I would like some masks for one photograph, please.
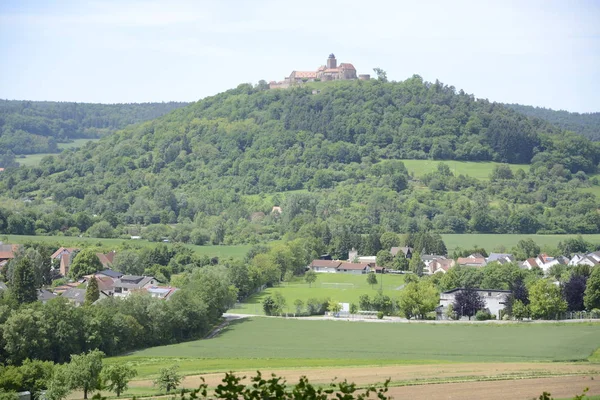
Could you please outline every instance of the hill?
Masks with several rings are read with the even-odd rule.
[[[342,254],[352,245],[365,240],[365,251],[377,250],[380,232],[413,232],[427,230],[443,233],[600,233],[598,198],[579,189],[594,187],[598,180],[588,175],[595,173],[600,157],[600,146],[577,134],[565,132],[540,119],[527,117],[503,106],[473,96],[440,83],[429,83],[416,76],[402,82],[358,81],[335,82],[316,91],[304,86],[287,90],[266,90],[246,84],[179,109],[157,119],[128,127],[83,148],[63,152],[60,157],[45,157],[39,166],[6,171],[1,175],[0,188],[5,195],[4,223],[0,231],[23,234],[67,232],[75,235],[88,229],[94,223],[108,222],[110,229],[89,231],[91,236],[125,234],[131,226],[145,226],[146,236],[201,244],[209,242],[231,244],[250,243],[283,238],[316,237]],[[477,179],[443,164],[445,160],[485,163],[491,172],[486,179]],[[414,159],[440,161],[427,173],[410,173],[400,159]],[[87,223],[76,223],[75,215],[87,215]],[[284,213],[270,212],[273,206],[281,206]],[[512,169],[503,163],[516,164]]]
[[[29,154],[58,152],[58,144],[70,142],[74,139],[89,138],[98,138],[129,125],[156,118],[188,104],[180,102],[127,104],[99,104],[66,102],[34,101],[0,100],[0,153]]]
[[[562,110],[555,110],[539,107],[528,106],[516,104],[505,104],[505,106],[522,114],[544,120],[563,129],[578,133],[594,141],[600,141],[600,112],[590,113],[584,113],[570,112]]]

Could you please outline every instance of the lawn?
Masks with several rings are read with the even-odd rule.
[[[284,311],[291,314],[295,313],[294,300],[301,299],[305,304],[308,299],[313,298],[321,299],[326,298],[345,303],[354,303],[358,305],[360,295],[367,294],[372,297],[376,295],[378,289],[383,289],[383,293],[393,298],[399,297],[399,289],[404,283],[404,275],[377,274],[378,284],[372,287],[366,283],[366,275],[318,273],[316,282],[311,287],[300,278],[296,278],[293,282],[283,284],[274,288],[269,288],[262,292],[252,296],[243,303],[230,310],[233,313],[264,315],[262,304],[264,298],[279,291],[286,299],[286,306]]]
[[[255,368],[315,367],[438,363],[442,362],[531,362],[586,361],[600,344],[600,324],[549,324],[533,323],[511,324],[466,324],[380,323],[302,320],[292,319],[255,317],[233,322],[223,333],[215,338],[146,349],[121,357],[109,358],[108,363],[133,362],[138,370],[141,378],[154,375],[162,367],[176,363],[180,365],[181,372],[185,374],[234,370],[251,370]]]
[[[441,234],[450,255],[458,247],[465,249],[469,249],[476,246],[485,248],[489,252],[496,250],[500,250],[502,245],[508,253],[511,248],[517,244],[519,240],[531,238],[541,247],[546,245],[551,246],[557,246],[559,242],[569,238],[573,238],[579,236],[574,234],[566,235],[546,235],[524,234]],[[600,234],[586,234],[581,236],[587,241],[594,243],[600,243]]]
[[[474,178],[485,180],[489,180],[489,177],[493,170],[494,166],[499,165],[501,163],[491,162],[473,162],[457,161],[435,160],[401,160],[404,164],[409,172],[413,174],[415,178],[419,178],[425,174],[436,170],[439,163],[443,162],[448,165],[453,174],[457,176],[461,174],[470,176]],[[508,164],[512,171],[515,172],[519,169],[522,169],[526,171],[529,169],[529,165],[519,164]]]

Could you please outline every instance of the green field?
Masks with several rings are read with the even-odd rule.
[[[461,161],[439,160],[401,160],[404,164],[409,172],[414,175],[414,177],[419,178],[425,174],[436,170],[438,164],[442,162],[448,166],[455,176],[462,175],[484,180],[489,180],[489,177],[493,170],[494,166],[499,165],[501,163],[491,162],[469,162]],[[516,172],[519,168],[528,171],[530,165],[520,164],[508,164],[512,171]]]
[[[574,234],[562,235],[547,235],[525,234],[441,234],[450,255],[457,247],[464,249],[472,248],[476,246],[485,248],[489,252],[500,249],[502,245],[508,253],[511,248],[517,244],[519,240],[530,238],[534,240],[540,247],[549,246],[557,246],[559,242],[563,241],[568,238],[573,238],[579,236]],[[594,243],[600,243],[600,234],[583,234],[582,237],[587,241]]]
[[[160,243],[143,240],[135,240],[118,238],[114,239],[105,239],[85,237],[61,236],[38,236],[16,235],[0,235],[0,241],[7,243],[13,243],[20,244],[31,241],[50,243],[56,243],[63,247],[94,246],[108,249],[117,247],[126,244],[130,246],[137,246],[141,247],[152,246],[156,246]],[[215,246],[211,245],[207,246],[200,246],[188,244],[184,246],[193,250],[196,254],[222,258],[243,258],[253,245],[245,245]],[[174,244],[168,243],[168,247]]]
[[[16,160],[20,165],[25,166],[34,166],[38,165],[41,161],[43,157],[50,155],[56,155],[59,153],[41,153],[39,154],[31,154],[27,155],[23,158],[17,158]],[[76,148],[84,146],[88,142],[95,142],[101,139],[75,139],[71,142],[67,143],[59,143],[57,146],[61,151],[67,149]]]
[[[293,319],[254,317],[234,322],[216,338],[145,349],[126,356],[108,359],[107,363],[133,362],[140,373],[140,378],[155,375],[160,367],[177,363],[184,374],[260,368],[310,367],[411,364],[450,362],[527,362],[586,361],[600,344],[600,324],[554,324],[550,323],[492,324],[463,324],[383,323],[301,320]]]
[[[393,298],[397,298],[400,292],[399,288],[403,285],[404,275],[377,274],[378,284],[372,287],[366,283],[366,275],[318,273],[316,282],[311,287],[299,278],[290,283],[284,283],[279,286],[267,289],[250,297],[243,303],[230,310],[233,313],[263,315],[262,303],[265,297],[279,292],[285,297],[287,305],[283,311],[292,315],[295,311],[294,300],[301,299],[305,304],[308,299],[313,298],[321,299],[328,298],[338,302],[358,304],[360,294],[367,294],[371,297],[376,296],[378,289],[383,289],[383,293]]]

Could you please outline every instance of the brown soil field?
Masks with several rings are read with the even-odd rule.
[[[588,376],[578,376],[543,378],[502,381],[455,383],[396,387],[390,388],[389,394],[395,399],[409,399],[413,400],[434,399],[488,400],[513,399],[537,399],[544,391],[551,393],[553,398],[570,398],[582,393],[585,388],[589,388],[588,395],[600,395],[600,376],[596,375],[593,380]]]
[[[590,394],[600,394],[600,364],[568,363],[460,363],[455,364],[413,365],[372,367],[358,367],[318,369],[263,370],[263,376],[268,377],[272,373],[286,378],[287,382],[294,383],[303,375],[307,376],[310,382],[316,384],[326,384],[335,379],[340,380],[346,379],[360,385],[381,383],[390,378],[394,387],[390,388],[390,393],[395,399],[407,398],[411,399],[426,398],[533,398],[545,391],[551,392],[556,397],[567,397],[579,393],[586,387],[590,387]],[[182,385],[187,388],[197,388],[201,382],[200,378],[204,378],[209,387],[215,387],[220,383],[224,373],[187,376]],[[152,380],[132,381],[129,387],[152,387]],[[256,371],[235,373],[239,376],[254,376]]]

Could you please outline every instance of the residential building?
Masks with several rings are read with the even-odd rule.
[[[459,266],[483,267],[488,264],[487,263],[485,257],[478,253],[474,253],[476,254],[472,254],[467,257],[459,257],[456,262]]]
[[[144,290],[148,293],[153,297],[162,299],[167,300],[169,300],[174,293],[179,290],[178,288],[170,287],[160,287],[152,286]]]
[[[96,255],[99,259],[104,268],[109,268],[112,266],[116,253],[114,250],[108,253],[96,253]]]
[[[38,289],[37,292],[37,299],[44,304],[49,301],[57,297],[57,294],[45,289]]]
[[[67,276],[69,271],[72,259],[72,255],[80,250],[77,248],[69,248],[61,247],[51,255],[52,265],[53,263],[54,269],[58,267],[59,271],[62,276]]]
[[[439,272],[444,273],[449,272],[447,271],[455,265],[455,261],[452,259],[439,258],[441,259],[436,259],[431,262],[427,268],[429,273],[430,274],[434,274]]]
[[[505,307],[507,295],[511,293],[510,291],[506,290],[475,289],[480,295],[485,303],[485,309],[490,312],[490,314],[495,315],[497,319],[501,319],[500,313]],[[462,288],[458,288],[441,293],[440,298],[440,303],[437,309],[438,319],[445,319],[446,315],[445,311],[447,310],[449,305],[454,303],[455,301],[456,294],[466,289]],[[454,310],[457,312],[460,314],[460,310]]]
[[[407,259],[409,259],[411,258],[414,251],[415,250],[411,247],[392,247],[390,250],[391,254],[395,257],[398,253],[400,251],[402,251]]]
[[[129,296],[132,292],[148,288],[157,284],[159,282],[155,277],[147,276],[123,275],[121,278],[114,282],[114,291],[113,295],[117,297],[125,297]]]
[[[369,273],[371,269],[369,264],[365,263],[342,262],[337,268],[337,272],[355,274],[364,274]]]
[[[490,253],[486,260],[488,264],[492,262],[497,262],[501,264],[509,263],[515,261],[515,257],[511,254],[507,253],[492,253],[494,252]]]
[[[338,268],[342,262],[341,261],[325,260],[313,260],[310,265],[309,268],[315,272],[326,273],[336,273]]]
[[[0,242],[0,262],[6,262],[14,258],[15,254],[18,250],[20,246],[15,244],[2,244],[2,242]]]

